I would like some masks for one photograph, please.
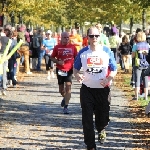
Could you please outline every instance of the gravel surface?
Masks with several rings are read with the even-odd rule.
[[[73,79],[72,92],[72,97],[70,101],[69,107],[70,115],[63,115],[63,109],[60,105],[62,98],[58,92],[57,80],[53,79],[49,81],[46,78],[46,74],[42,73],[37,74],[33,74],[28,76],[25,76],[23,81],[19,83],[18,88],[8,88],[7,95],[0,98],[0,118],[1,122],[0,127],[0,150],[4,149],[5,150],[17,149],[22,150],[85,150],[86,148],[83,139],[83,133],[81,119],[81,109],[79,101],[79,90],[81,85],[74,80]],[[112,96],[110,116],[111,120],[107,129],[107,141],[102,145],[96,142],[98,150],[129,150],[135,147],[132,137],[133,133],[130,122],[132,118],[128,106],[128,100],[124,96],[123,92],[122,92],[115,87],[112,87]],[[97,134],[96,137],[97,140]]]

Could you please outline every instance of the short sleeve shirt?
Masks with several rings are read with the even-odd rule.
[[[132,50],[132,52],[135,52],[137,50],[137,46],[138,45],[134,44]]]

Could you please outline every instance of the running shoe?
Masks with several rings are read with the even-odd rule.
[[[106,133],[104,128],[99,134],[98,132],[98,141],[101,143],[99,144],[103,144],[106,140]]]
[[[6,96],[7,95],[5,90],[2,90],[1,92],[3,96]]]
[[[29,71],[30,72],[26,72],[27,75],[29,75],[33,73]]]
[[[69,114],[69,112],[68,108],[64,108],[63,110],[64,114]]]
[[[51,72],[51,77],[54,78],[55,78],[55,76],[54,72]]]
[[[47,76],[47,79],[50,80],[50,76]]]
[[[65,105],[65,99],[63,97],[63,100],[61,102],[61,107],[64,107]]]

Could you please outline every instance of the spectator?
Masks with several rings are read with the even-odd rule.
[[[2,64],[3,68],[2,66],[3,72],[1,79],[2,79],[1,84],[1,88],[0,91],[1,89],[1,94],[0,95],[5,95],[6,96],[7,82],[7,73],[8,65],[8,61],[7,60]],[[1,44],[0,55],[2,56],[4,52],[4,50],[5,50],[8,43],[9,39],[4,32],[3,28],[2,30],[1,28],[1,34],[0,32],[1,36]],[[10,32],[10,30],[8,29],[6,30]]]
[[[118,50],[120,51],[122,58],[125,69],[125,73],[129,73],[129,64],[130,60],[129,62],[130,58],[130,55],[132,51],[132,49],[129,42],[128,37],[125,35],[122,39],[122,43],[120,45]]]
[[[148,76],[144,76],[143,74],[146,69],[148,68],[149,64],[146,59],[146,55],[148,55],[149,49],[149,45],[146,41],[146,36],[144,32],[138,32],[136,38],[137,42],[133,47],[132,52],[132,56],[135,60],[134,68],[135,72],[134,70],[135,76],[135,98],[134,96],[133,100],[138,100],[138,96],[139,94],[141,81],[143,82],[144,88],[145,98],[147,101],[148,93]]]
[[[109,37],[109,41],[111,50],[114,54],[114,57],[116,61],[117,59],[117,52],[116,54],[119,43],[117,36],[116,38],[116,33],[115,32],[111,34],[113,35]]]

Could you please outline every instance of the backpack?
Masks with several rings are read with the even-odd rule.
[[[40,40],[38,36],[33,36],[33,42],[32,40],[33,44],[32,43],[33,47],[34,48],[39,48],[40,46]]]
[[[126,55],[130,54],[130,53],[132,50],[131,46],[128,44],[122,44],[122,42],[119,48],[120,51],[122,55]]]
[[[149,49],[149,45],[145,42],[139,42],[141,43],[137,43],[137,49],[135,53],[135,66],[137,67],[148,68],[149,64],[147,61],[147,55],[143,54],[143,51],[147,51],[148,53]]]
[[[147,42],[150,46],[150,36],[147,36],[146,39]]]
[[[19,42],[21,38],[23,40],[23,44],[25,44],[26,43],[25,38],[25,33],[23,32],[18,32],[17,41],[18,42]]]

